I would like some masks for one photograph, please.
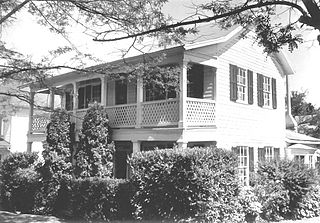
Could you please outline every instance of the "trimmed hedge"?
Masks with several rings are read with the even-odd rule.
[[[209,147],[210,148],[174,149],[157,150],[133,154],[129,161],[132,168],[132,174],[131,181],[135,189],[135,193],[133,197],[133,203],[135,206],[135,218],[140,219],[172,219],[179,220],[184,219],[205,220],[216,222],[235,222],[243,220],[243,215],[241,212],[241,206],[237,200],[237,196],[239,192],[239,186],[237,172],[238,159],[236,155],[230,151]]]
[[[88,219],[115,220],[114,219],[120,220],[121,219],[130,219],[131,215],[132,209],[130,205],[130,186],[127,181],[118,179],[92,178],[85,179],[81,179],[75,180],[71,182],[69,194],[70,200],[69,208],[71,212],[72,216],[68,216],[73,218]]]
[[[304,164],[286,160],[282,160],[280,161],[276,161],[260,164],[257,173],[257,181],[255,185],[255,191],[262,205],[262,218],[268,220],[297,219],[313,215],[318,216],[319,210],[318,208],[314,209],[314,213],[311,214],[309,209],[309,214],[302,214],[308,209],[307,204],[309,202],[313,205],[319,201],[319,191],[312,188],[316,181],[316,177],[315,172]],[[307,197],[313,198],[308,201]]]
[[[31,213],[34,203],[34,199],[35,193],[37,189],[38,179],[38,174],[34,170],[34,166],[38,158],[37,153],[12,153],[1,163],[0,172],[1,191],[0,193],[1,201],[1,205],[4,210],[10,211],[14,211],[18,210],[25,213]]]

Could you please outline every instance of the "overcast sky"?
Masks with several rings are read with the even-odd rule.
[[[63,37],[50,33],[47,29],[42,27],[35,22],[32,17],[24,13],[17,14],[18,21],[8,29],[3,29],[2,38],[7,44],[8,47],[14,48],[21,52],[32,56],[34,60],[38,60],[41,56],[46,55],[49,50],[55,49],[59,46],[70,45]],[[306,42],[300,45],[298,50],[296,50],[292,53],[286,52],[287,55],[296,73],[296,74],[290,77],[290,82],[291,90],[305,90],[309,91],[308,98],[309,101],[320,106],[320,50],[319,43],[315,41],[319,31],[309,31],[304,36]],[[78,37],[82,35],[76,29],[71,34],[71,38],[77,47],[84,52],[88,51],[95,54],[98,57],[106,61],[112,60],[115,56],[119,56],[119,49],[125,49],[131,41],[125,41],[116,44],[112,43],[111,44],[94,42],[87,36],[85,42],[83,38]],[[192,4],[190,0],[171,0],[165,8],[165,10],[176,18],[179,19],[183,18],[191,12],[186,8]],[[64,58],[59,60],[62,61],[66,59]]]

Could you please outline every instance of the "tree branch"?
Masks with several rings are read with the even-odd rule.
[[[161,31],[183,26],[204,23],[216,20],[237,14],[251,9],[267,6],[276,5],[282,5],[292,7],[296,9],[301,13],[303,17],[308,17],[308,15],[306,11],[300,6],[294,3],[286,1],[271,1],[269,2],[260,2],[256,4],[251,5],[247,5],[243,7],[234,9],[229,12],[205,18],[201,18],[184,22],[180,22],[169,25],[166,25],[158,27],[159,28],[152,29],[138,33],[131,34],[129,35],[111,39],[99,39],[95,38],[93,39],[94,41],[105,42],[109,42],[121,40],[136,37],[142,36]]]
[[[10,11],[9,13],[4,16],[5,17],[0,18],[0,26],[3,23],[14,14],[22,8],[25,6],[23,5],[25,5],[31,1],[32,0],[25,0],[25,1],[21,3]]]

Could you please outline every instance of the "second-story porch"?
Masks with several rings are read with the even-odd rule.
[[[94,101],[103,104],[106,108],[109,118],[111,127],[115,129],[130,128],[152,128],[156,127],[161,128],[178,128],[182,129],[200,127],[214,127],[216,119],[215,84],[216,68],[197,64],[189,64],[185,63],[182,68],[182,73],[180,76],[179,86],[179,91],[162,92],[155,89],[149,89],[144,86],[141,80],[129,81],[125,79],[117,80],[111,80],[106,77],[98,77],[82,79],[60,85],[49,89],[50,106],[54,108],[55,99],[58,95],[61,102],[59,106],[69,111],[76,126],[76,131],[80,131],[83,118],[90,103]],[[40,138],[44,139],[46,126],[49,121],[49,113],[34,114],[31,108],[30,117],[29,136],[30,140]]]

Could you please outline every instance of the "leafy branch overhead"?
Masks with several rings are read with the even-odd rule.
[[[38,17],[38,22],[48,27],[54,32],[65,35],[68,33],[68,29],[74,24],[80,25],[93,40],[98,41],[113,41],[131,38],[137,38],[141,41],[146,37],[159,37],[165,35],[169,35],[171,40],[176,41],[180,41],[188,33],[192,33],[196,32],[196,27],[191,25],[212,22],[217,22],[223,29],[236,24],[248,27],[252,27],[258,35],[258,42],[266,48],[265,52],[277,52],[283,45],[288,44],[291,51],[303,40],[299,34],[294,34],[298,27],[294,24],[298,23],[318,29],[320,28],[320,10],[317,4],[314,0],[302,0],[303,5],[299,2],[276,0],[262,0],[232,1],[228,0],[218,1],[208,1],[202,4],[195,3],[195,10],[194,15],[189,17],[185,20],[176,22],[168,15],[163,12],[163,8],[168,0],[156,0],[152,1],[146,0],[94,0],[96,1],[86,0],[78,1],[72,0],[58,1],[54,0],[46,1],[13,1],[9,0],[0,2],[2,10],[6,13],[1,19],[0,24],[11,20],[16,12],[22,8],[28,6],[29,12]],[[301,16],[295,21],[290,21],[285,24],[275,23],[274,20],[279,12],[279,7],[296,11]]]

